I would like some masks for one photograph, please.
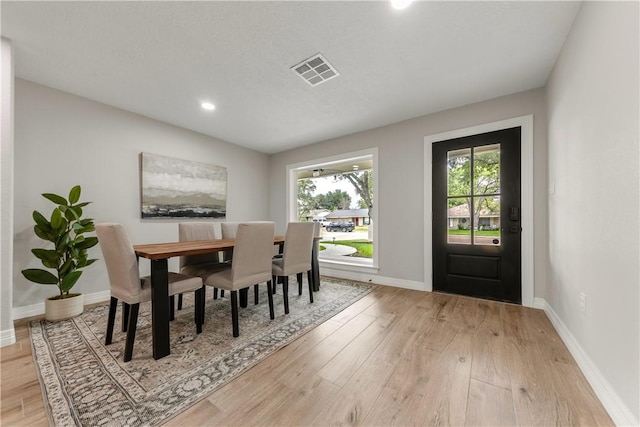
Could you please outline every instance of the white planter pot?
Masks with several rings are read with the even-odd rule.
[[[83,294],[79,294],[76,296],[63,299],[49,299],[45,300],[45,319],[49,321],[56,321],[71,318],[81,314],[83,312],[84,302]]]

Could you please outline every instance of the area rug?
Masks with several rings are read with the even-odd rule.
[[[202,334],[196,334],[193,318],[193,294],[186,294],[183,309],[176,312],[176,319],[170,324],[171,354],[157,361],[152,358],[150,304],[142,304],[140,312],[132,362],[123,363],[125,335],[120,329],[121,306],[118,310],[112,345],[104,346],[108,306],[99,306],[86,311],[81,316],[60,322],[34,321],[30,325],[33,354],[43,391],[43,396],[51,424],[57,426],[98,426],[111,425],[144,426],[161,424],[194,404],[271,354],[335,315],[370,292],[371,287],[367,284],[322,278],[320,291],[314,294],[314,303],[310,305],[307,285],[300,297],[294,281],[289,291],[290,314],[284,315],[281,286],[274,298],[276,320],[270,320],[265,285],[260,285],[260,305],[253,305],[253,289],[249,294],[249,306],[239,310],[240,338],[232,338],[229,295],[214,301],[209,288],[206,307],[206,320]]]

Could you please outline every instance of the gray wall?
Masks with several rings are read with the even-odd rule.
[[[549,197],[549,233],[550,279],[546,295],[547,301],[598,370],[632,413],[635,420],[621,412],[620,423],[637,425],[640,418],[639,395],[640,384],[639,249],[639,106],[639,4],[635,2],[584,2],[550,79],[547,89],[550,188],[555,190]],[[579,302],[581,292],[586,294],[586,312],[582,313]]]
[[[272,156],[270,166],[270,217],[282,224],[286,219],[286,165],[374,147],[378,147],[379,165],[376,175],[379,185],[379,211],[376,223],[379,231],[376,249],[379,253],[379,275],[384,277],[424,282],[424,242],[423,238],[425,218],[424,207],[424,137],[430,135],[530,114],[534,114],[534,212],[535,242],[534,265],[536,281],[535,296],[543,297],[547,267],[546,242],[546,114],[543,88],[491,100],[413,119],[387,126],[292,150]]]
[[[15,192],[13,306],[19,307],[40,303],[47,297],[55,294],[55,287],[32,284],[22,277],[20,269],[40,266],[29,250],[44,243],[33,234],[31,214],[34,209],[50,212],[52,204],[41,196],[42,192],[67,193],[74,184],[82,185],[82,200],[94,202],[86,208],[86,213],[97,221],[120,222],[127,228],[134,243],[173,241],[178,239],[177,220],[140,220],[140,186],[139,153],[145,152],[228,167],[228,220],[255,220],[268,218],[268,185],[266,181],[269,159],[266,155],[125,111],[17,78],[15,95]],[[84,294],[109,290],[109,284],[103,262],[98,262],[86,269],[77,287]],[[142,273],[148,272],[148,262],[141,261]],[[100,251],[96,246],[92,254],[100,259]],[[177,268],[177,261],[171,259],[170,267]]]

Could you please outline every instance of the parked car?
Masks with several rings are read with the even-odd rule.
[[[343,231],[352,232],[355,228],[355,224],[351,221],[338,221],[336,222],[332,222],[328,225],[326,226],[326,230],[329,231]]]
[[[322,227],[326,227],[330,225],[331,223],[331,222],[326,220],[320,219],[313,219],[313,222],[317,222],[321,224]]]

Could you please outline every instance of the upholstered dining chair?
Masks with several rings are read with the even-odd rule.
[[[221,227],[222,239],[235,238],[237,231],[240,222],[221,222]],[[223,260],[226,262],[230,262],[233,256],[233,250],[228,250],[223,252]]]
[[[137,258],[132,245],[124,227],[120,224],[114,223],[98,223],[95,228],[109,277],[111,297],[109,311],[105,345],[111,344],[117,306],[120,299],[123,303],[123,307],[131,307],[123,312],[123,320],[127,320],[126,333],[127,331],[124,358],[125,362],[131,361],[140,303],[151,301],[151,280],[150,276],[140,277]],[[194,291],[196,295],[194,307],[194,317],[196,325],[197,333],[201,333],[203,324],[202,305],[204,299],[202,278],[195,277],[169,272],[169,296],[190,291]]]
[[[222,238],[225,239],[231,238],[235,239],[239,223],[241,222],[222,222],[221,225]],[[227,250],[223,252],[223,258],[225,262],[231,262],[233,255],[233,250]],[[259,284],[254,284],[254,304],[257,305],[259,304]],[[247,297],[248,289],[247,290],[243,290],[245,298]],[[241,295],[241,303],[242,301],[242,293]]]
[[[302,293],[302,273],[307,272],[309,285],[310,302],[313,303],[313,283],[311,275],[311,264],[312,248],[315,231],[315,224],[312,222],[290,222],[287,227],[282,257],[273,258],[272,263],[272,279],[275,287],[278,278],[282,278],[283,288],[283,295],[285,314],[289,314],[288,293],[288,276],[296,274],[298,278],[299,292],[300,296]]]
[[[231,222],[228,221],[220,223],[220,229],[222,232],[222,239],[235,239],[238,231],[238,226],[239,222]],[[248,302],[249,296],[249,288],[240,290],[240,307],[246,307]],[[233,258],[233,249],[228,249],[222,253],[222,259],[226,262],[230,262]],[[253,297],[255,304],[258,305],[258,284],[253,284],[253,291],[254,295]]]
[[[222,270],[229,266],[220,260],[219,253],[208,253],[199,255],[181,256],[179,262],[180,272],[187,275],[201,277],[204,281],[209,275]],[[209,222],[183,222],[178,224],[179,238],[179,242],[189,241],[221,239],[213,223]],[[218,289],[214,287],[214,299],[218,298]],[[178,308],[181,309],[182,295],[179,295]],[[223,290],[220,297],[224,297]]]
[[[238,308],[238,291],[258,283],[267,282],[269,299],[270,317],[274,320],[273,299],[271,293],[271,263],[275,229],[275,224],[271,222],[252,222],[248,223],[238,223],[231,267],[226,270],[210,275],[205,281],[206,285],[225,289],[231,292],[232,324],[234,337],[239,336]]]

